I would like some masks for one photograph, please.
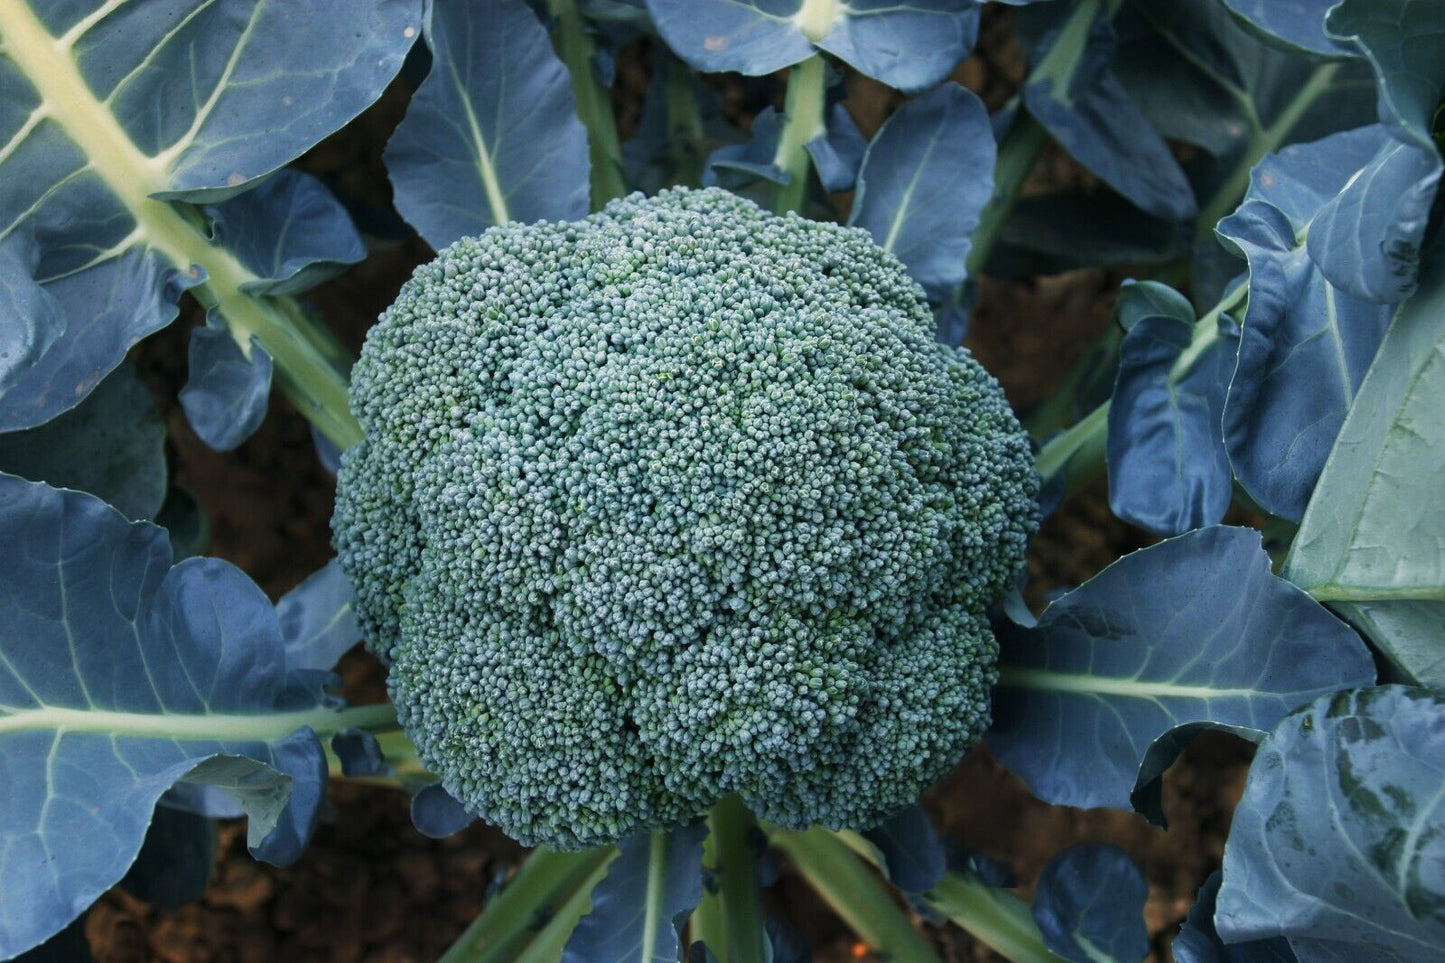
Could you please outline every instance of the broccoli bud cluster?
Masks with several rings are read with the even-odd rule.
[[[366,439],[343,457],[333,527],[340,561],[353,582],[368,644],[386,663],[397,713],[427,765],[459,801],[521,841],[574,849],[685,822],[735,792],[761,817],[784,826],[867,827],[917,799],[987,728],[997,649],[983,610],[1013,582],[1036,522],[1037,483],[1029,444],[996,383],[965,350],[936,344],[928,304],[901,264],[860,230],[768,213],[727,191],[679,189],[621,199],[580,223],[509,224],[457,242],[417,271],[371,332],[353,376],[353,405]]]

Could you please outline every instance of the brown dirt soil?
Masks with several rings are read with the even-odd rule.
[[[397,791],[332,784],[328,809],[309,851],[294,865],[283,869],[256,863],[246,854],[243,825],[223,826],[211,886],[201,903],[162,912],[116,889],[91,911],[86,929],[99,963],[291,963],[426,963],[436,958],[480,910],[489,884],[518,860],[523,850],[494,829],[478,825],[444,841],[426,840],[410,826],[407,799]],[[1102,841],[1120,845],[1142,865],[1151,887],[1146,917],[1154,943],[1150,960],[1168,960],[1168,945],[1206,875],[1220,864],[1231,812],[1242,790],[1251,749],[1228,737],[1206,737],[1191,746],[1164,780],[1168,832],[1127,813],[1045,806],[979,747],[923,800],[939,826],[970,847],[1013,864],[1026,897],[1049,857],[1075,842]],[[212,523],[211,553],[237,563],[276,598],[327,560],[333,482],[316,460],[306,423],[278,396],[262,429],[234,453],[213,453],[194,436],[174,400],[185,379],[185,335],[201,318],[192,305],[176,326],[137,349],[136,359],[166,413],[177,480],[197,495]],[[969,344],[1021,408],[1040,401],[1107,322],[1120,276],[1086,271],[1031,281],[984,281]],[[1147,543],[1144,535],[1111,517],[1102,484],[1073,499],[1045,524],[1030,553],[1031,601],[1037,608],[1046,589],[1080,583],[1114,559]],[[416,240],[374,254],[366,263],[307,296],[349,348],[358,349],[366,328],[428,249]],[[406,105],[400,88],[302,160],[306,169],[379,205],[390,201],[379,152]],[[798,879],[786,873],[769,898],[808,938],[820,963],[868,958],[845,927]],[[1022,58],[1008,37],[1004,17],[987,16],[980,50],[955,75],[997,108],[1009,97],[1022,73]],[[852,77],[848,104],[866,133],[876,129],[900,98],[866,79]],[[634,123],[646,77],[646,52],[634,48],[622,63],[617,98],[624,133]],[[384,698],[380,667],[366,654],[354,651],[341,663],[348,696],[363,703]],[[957,928],[927,930],[948,961],[999,960]],[[1030,188],[1085,178],[1057,152],[1045,153]],[[732,116],[757,109],[757,88],[722,86]]]

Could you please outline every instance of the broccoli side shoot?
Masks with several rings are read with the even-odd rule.
[[[867,827],[916,800],[987,728],[997,649],[983,612],[1013,581],[1036,523],[1037,482],[1029,444],[996,383],[967,352],[935,343],[931,311],[901,264],[860,230],[770,214],[725,190],[675,190],[621,199],[580,223],[508,225],[457,242],[416,273],[370,333],[353,377],[353,405],[367,439],[344,456],[333,523],[339,559],[354,583],[369,645],[386,663],[397,712],[428,766],[460,801],[522,842],[570,849],[618,840],[641,828],[679,825],[734,791],[761,817],[784,826]]]

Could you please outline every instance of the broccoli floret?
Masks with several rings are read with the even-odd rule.
[[[784,826],[867,827],[917,799],[987,728],[997,648],[982,611],[1013,582],[1036,524],[1037,481],[1028,442],[995,382],[965,350],[936,344],[928,304],[901,264],[860,230],[769,213],[723,190],[674,190],[619,199],[580,223],[505,225],[456,242],[416,273],[370,333],[353,377],[353,405],[367,439],[343,457],[333,529],[370,646],[386,663],[398,715],[425,762],[463,804],[523,842],[571,848],[614,841],[642,828],[678,825],[736,791],[759,816]]]

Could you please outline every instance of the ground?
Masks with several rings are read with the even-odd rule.
[[[116,890],[91,911],[86,928],[99,963],[270,963],[277,960],[343,963],[430,963],[480,910],[488,890],[520,857],[523,851],[497,831],[478,825],[444,841],[427,840],[412,829],[402,793],[333,784],[328,810],[309,851],[285,870],[258,864],[246,855],[242,825],[223,827],[213,881],[203,902],[162,912]],[[1151,889],[1146,915],[1153,942],[1152,960],[1162,961],[1199,884],[1220,862],[1232,809],[1242,790],[1250,749],[1222,735],[1202,739],[1189,748],[1164,780],[1167,833],[1128,813],[1046,806],[978,747],[923,801],[940,828],[987,855],[1013,862],[1025,896],[1051,855],[1076,842],[1099,841],[1121,845],[1144,868]],[[177,480],[197,495],[212,523],[211,552],[238,564],[276,598],[327,560],[333,483],[314,456],[306,423],[278,397],[262,430],[234,453],[211,453],[192,434],[173,398],[185,379],[185,330],[201,320],[192,305],[175,327],[140,348],[135,357],[166,413]],[[1105,324],[1122,275],[1085,270],[1042,280],[984,282],[968,343],[1021,409],[1041,400]],[[1077,584],[1114,559],[1147,543],[1147,537],[1110,516],[1102,483],[1072,501],[1045,524],[1030,553],[1031,601],[1037,608],[1048,589]],[[352,349],[358,348],[366,328],[428,249],[414,238],[374,254],[368,262],[314,292],[309,300]],[[380,104],[304,158],[304,167],[358,196],[385,204],[387,192],[378,154],[404,107],[406,92],[399,84]],[[819,961],[865,959],[844,926],[797,879],[785,876],[767,897],[809,940]],[[1000,15],[988,17],[980,50],[955,75],[996,108],[1008,97],[1022,70]],[[352,652],[341,665],[349,696],[362,703],[383,697],[380,667],[365,653]],[[854,77],[848,105],[869,134],[898,100],[891,92]],[[618,99],[624,131],[634,122],[648,58],[636,49],[622,59]],[[765,102],[770,87],[750,82],[723,86],[726,112],[742,123]],[[928,929],[947,960],[998,959],[957,929]],[[1064,158],[1048,153],[1035,174],[1033,187],[1080,177]]]

